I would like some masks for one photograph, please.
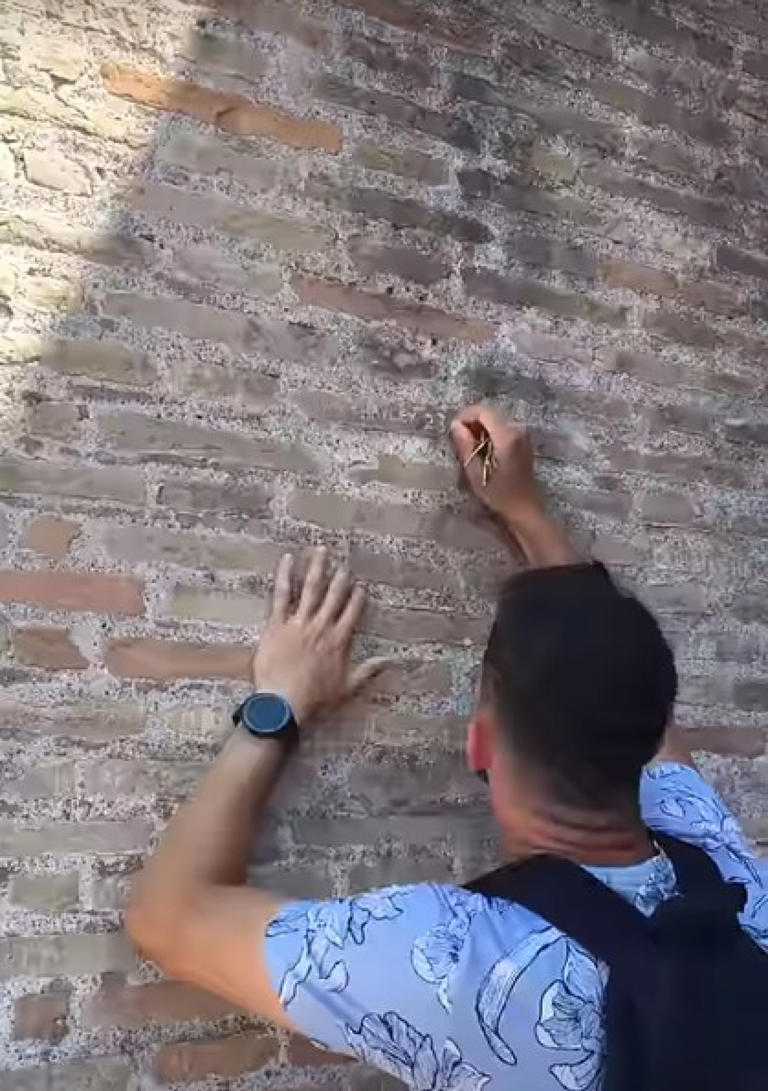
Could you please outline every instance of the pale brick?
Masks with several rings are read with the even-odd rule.
[[[218,341],[238,350],[244,347],[248,321],[246,316],[238,311],[221,309],[172,297],[143,297],[130,292],[111,292],[106,294],[101,302],[102,314],[118,318],[126,318],[141,326],[150,328],[157,327],[181,333],[193,339]]]
[[[102,441],[111,446],[148,455],[175,455],[181,453],[191,459],[200,459],[217,464],[239,463],[266,469],[306,473],[316,468],[312,456],[297,444],[289,445],[266,439],[261,440],[229,431],[217,430],[170,420],[160,420],[129,411],[102,416],[99,421],[99,431]]]
[[[5,182],[9,182],[13,181],[16,173],[16,162],[12,150],[4,143],[0,142],[0,181]]]
[[[28,181],[47,188],[75,195],[91,195],[93,187],[89,173],[75,160],[53,149],[49,148],[44,150],[27,149],[24,153],[24,165]]]
[[[67,1033],[67,1019],[69,1012],[69,993],[65,990],[56,990],[47,993],[26,995],[18,997],[14,1005],[13,1019],[14,1023],[14,1040],[34,1039],[43,1040],[53,1043],[60,1041]]]
[[[193,244],[173,254],[172,271],[168,278],[174,287],[201,284],[209,284],[219,291],[225,290],[247,294],[268,297],[275,295],[282,286],[282,277],[279,267],[262,262],[244,259],[239,260],[223,255],[217,247],[204,244]]]
[[[269,68],[269,58],[255,49],[248,43],[235,38],[221,36],[206,29],[191,35],[187,54],[196,66],[253,81],[266,74]]]
[[[402,433],[409,435],[416,433],[437,439],[442,439],[447,429],[447,412],[442,406],[428,406],[420,407],[386,402],[378,403],[371,401],[362,402],[324,391],[302,390],[292,395],[291,401],[307,415],[317,419],[376,431]]]
[[[114,857],[94,858],[93,863],[93,875],[91,887],[91,904],[95,910],[108,910],[123,911],[128,903],[137,873],[141,870],[142,858],[136,855],[125,857]]]
[[[0,857],[23,858],[40,856],[45,854],[66,855],[79,853],[97,855],[146,850],[152,832],[149,823],[138,820],[123,820],[112,822],[87,821],[75,822],[55,822],[30,828],[19,827],[15,822],[0,822]]]
[[[4,796],[25,799],[43,799],[58,796],[73,796],[75,789],[75,769],[71,763],[41,761],[18,776],[0,781],[0,789]]]
[[[394,174],[413,179],[427,185],[446,185],[449,179],[448,166],[444,160],[439,160],[413,149],[396,146],[381,146],[370,143],[362,143],[355,148],[352,155],[352,161],[370,170]]]
[[[642,520],[652,524],[667,525],[688,525],[696,519],[697,515],[696,509],[688,497],[680,494],[666,493],[662,494],[650,494],[643,497],[641,503],[640,512]]]
[[[268,603],[264,597],[241,592],[213,590],[188,587],[179,587],[174,590],[164,608],[164,612],[167,616],[183,620],[197,620],[241,627],[252,628],[262,623],[266,615]]]
[[[486,641],[490,627],[490,620],[457,615],[454,611],[442,613],[425,610],[388,608],[375,603],[370,603],[363,619],[363,630],[381,638],[403,643],[422,642],[431,642],[455,644],[479,644]]]
[[[31,938],[16,937],[8,939],[0,939],[0,980],[7,980],[15,977],[96,974],[114,971],[129,971],[135,967],[135,958],[131,944],[123,933],[103,934],[75,934],[38,936]]]
[[[245,150],[241,151],[219,139],[208,134],[196,132],[173,132],[166,141],[161,142],[157,150],[158,161],[197,173],[215,175],[221,172],[229,173],[233,178],[254,190],[261,191],[270,189],[277,183],[278,171],[274,159],[260,157]]]
[[[104,573],[88,573],[38,570],[29,572],[17,571],[0,571],[0,601],[30,603],[45,606],[51,609],[83,611],[102,611],[119,615],[134,615],[144,612],[143,584],[131,578]]]
[[[125,64],[110,62],[101,67],[105,86],[111,93],[153,108],[184,114],[240,136],[262,136],[296,148],[316,148],[338,153],[342,145],[342,133],[334,126],[319,120],[297,118],[271,106],[254,103],[243,97],[218,91],[178,79],[160,77]]]
[[[25,32],[21,40],[20,56],[23,64],[48,72],[58,80],[65,82],[75,82],[83,71],[86,61],[86,51],[82,40],[76,39],[69,33],[60,37]]]
[[[43,515],[32,519],[25,526],[21,542],[22,548],[36,553],[40,556],[52,561],[58,561],[65,557],[72,543],[79,534],[81,529],[80,524],[71,520],[54,516]]]
[[[75,254],[90,261],[106,265],[143,265],[148,263],[150,248],[145,241],[125,235],[109,232],[101,232],[79,227],[51,216],[34,211],[25,211],[23,215],[0,210],[0,242],[43,250]]]
[[[148,1024],[163,1026],[184,1022],[199,1021],[210,1022],[240,1011],[234,1005],[204,990],[172,981],[162,981],[136,985],[108,984],[86,1000],[83,1018],[84,1026],[89,1029],[116,1027],[140,1030]]]
[[[627,308],[607,304],[589,295],[569,293],[548,286],[538,281],[506,277],[489,268],[464,268],[462,278],[467,294],[495,303],[542,309],[557,316],[581,318],[586,321],[604,323],[618,328],[627,324]]]
[[[30,666],[46,668],[50,670],[85,670],[89,665],[87,660],[73,642],[66,630],[60,628],[43,626],[29,626],[14,629],[12,638],[14,655],[18,662]]]
[[[334,231],[321,226],[262,211],[258,208],[241,204],[224,197],[200,194],[167,185],[147,185],[138,190],[134,199],[134,205],[138,210],[162,217],[196,228],[211,228],[238,239],[266,244],[281,252],[296,254],[308,254],[327,250],[334,240]]]
[[[24,407],[24,422],[28,434],[32,436],[43,436],[65,441],[73,441],[78,435],[83,417],[82,407],[69,403],[29,396]]]
[[[106,340],[60,340],[48,343],[41,352],[40,362],[43,367],[63,375],[79,376],[95,380],[142,386],[153,382],[157,376],[155,367],[146,354],[130,348],[118,342]]]
[[[40,358],[44,343],[42,339],[34,334],[19,334],[14,336],[0,337],[0,365],[17,365],[35,362]]]
[[[181,513],[196,515],[215,513],[217,530],[223,529],[227,521],[221,517],[232,516],[236,522],[246,524],[267,514],[269,506],[269,492],[261,485],[238,485],[231,479],[221,482],[211,482],[182,479],[169,479],[160,484],[157,496],[157,503]],[[213,546],[216,550],[220,544],[226,549],[227,540],[222,538]]]
[[[115,559],[132,563],[163,562],[194,569],[246,571],[269,576],[274,571],[284,551],[274,543],[250,541],[241,537],[218,534],[206,537],[145,526],[113,526],[104,531],[104,542],[109,555]]]
[[[392,246],[360,236],[355,236],[348,241],[348,251],[353,263],[362,273],[371,276],[378,274],[391,275],[429,286],[445,278],[451,272],[448,263],[410,247]]]
[[[431,491],[444,491],[456,485],[458,472],[445,466],[431,463],[415,461],[406,461],[394,455],[380,454],[376,465],[353,470],[353,477],[360,482],[378,481],[403,488]]]
[[[258,1069],[276,1061],[280,1043],[276,1037],[256,1032],[218,1040],[174,1043],[162,1047],[155,1057],[154,1070],[157,1077],[165,1083],[192,1082],[211,1076],[230,1078]]]
[[[272,405],[278,392],[278,384],[277,379],[254,370],[235,369],[217,365],[195,364],[180,378],[183,390],[195,396],[228,398],[235,399],[239,404],[259,409],[266,409]]]
[[[83,290],[81,285],[62,278],[50,276],[30,276],[24,279],[22,292],[25,303],[34,308],[57,314],[70,314],[80,310],[83,303]]]
[[[79,905],[79,876],[75,871],[62,874],[26,874],[16,875],[11,882],[10,895],[11,903],[23,908],[43,912],[59,912],[78,909]]]
[[[127,1061],[117,1058],[103,1057],[95,1060],[49,1064],[42,1067],[30,1067],[0,1075],[0,1091],[130,1091],[132,1080],[130,1067]]]
[[[226,0],[225,12],[247,26],[257,31],[283,35],[302,45],[312,49],[325,49],[329,43],[329,32],[324,26],[313,20],[303,16],[297,5],[280,0]],[[217,11],[221,8],[221,0],[204,0],[205,5]]]
[[[186,796],[197,785],[206,767],[203,763],[197,762],[143,760],[139,762],[113,758],[102,758],[98,761],[83,765],[81,771],[85,792],[88,797],[97,797],[112,801],[146,798],[156,795],[173,798]]]
[[[108,670],[117,677],[153,679],[159,681],[169,681],[179,679],[209,679],[250,680],[253,651],[249,647],[226,644],[205,644],[145,638],[125,638],[110,641],[105,658]]]
[[[56,464],[39,460],[6,457],[0,461],[0,492],[16,494],[79,498],[93,500],[113,500],[129,504],[140,504],[144,499],[144,485],[139,474],[135,471],[114,467],[97,467]]]
[[[144,709],[140,704],[123,699],[112,703],[103,701],[59,702],[54,706],[38,705],[27,702],[20,704],[6,702],[0,703],[0,732],[16,732],[73,738],[94,742],[100,742],[139,734],[143,731],[145,719]]]
[[[444,312],[432,307],[387,295],[360,291],[348,285],[296,274],[292,279],[292,286],[301,303],[350,314],[356,317],[378,321],[390,321],[428,336],[444,339],[481,343],[494,339],[497,329],[492,323],[478,319],[465,318]]]

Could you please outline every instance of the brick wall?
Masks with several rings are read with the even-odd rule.
[[[287,893],[340,893],[391,880],[465,877],[494,858],[482,797],[461,766],[463,716],[504,557],[488,528],[457,494],[444,428],[451,409],[467,398],[490,397],[533,426],[551,498],[578,535],[656,607],[677,649],[682,678],[680,720],[694,729],[707,766],[757,839],[767,840],[765,729],[768,725],[765,349],[768,344],[768,22],[754,4],[693,0],[669,10],[617,0],[445,3],[411,0],[165,0],[153,5],[112,0],[5,0],[0,18],[0,493],[0,745],[2,749],[0,1015],[0,1089],[126,1091],[139,1073],[142,1087],[240,1078],[279,1090],[321,1083],[372,1091],[380,1080],[359,1066],[341,1067],[205,994],[165,981],[138,960],[120,932],[120,905],[141,853],[215,752],[233,702],[246,691],[248,644],[261,621],[275,559],[284,548],[325,540],[370,583],[373,600],[361,646],[405,655],[409,666],[315,737],[282,795],[254,873]]]

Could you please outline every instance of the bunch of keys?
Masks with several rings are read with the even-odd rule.
[[[497,461],[495,455],[492,442],[490,436],[484,428],[481,428],[481,432],[479,440],[475,447],[463,464],[465,470],[477,456],[482,458],[482,487],[487,486],[497,465]]]

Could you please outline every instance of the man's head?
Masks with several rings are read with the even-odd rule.
[[[469,735],[470,763],[475,767],[514,771],[516,785],[523,783],[559,807],[610,812],[636,807],[640,772],[659,747],[676,698],[677,679],[672,653],[651,613],[633,596],[619,591],[601,565],[579,565],[528,571],[512,578],[503,590],[484,660],[479,709]]]

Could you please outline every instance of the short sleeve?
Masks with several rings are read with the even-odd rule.
[[[440,1004],[424,1004],[430,994],[413,968],[412,953],[418,938],[438,927],[444,914],[438,887],[429,884],[387,887],[340,900],[290,902],[270,924],[266,933],[266,956],[272,984],[292,1022],[301,1033],[327,1048],[356,1055],[376,1063],[361,1047],[371,1020],[395,1016],[404,1027],[415,1023],[437,1041],[446,1035]],[[382,1023],[381,1034],[388,1033]]]

